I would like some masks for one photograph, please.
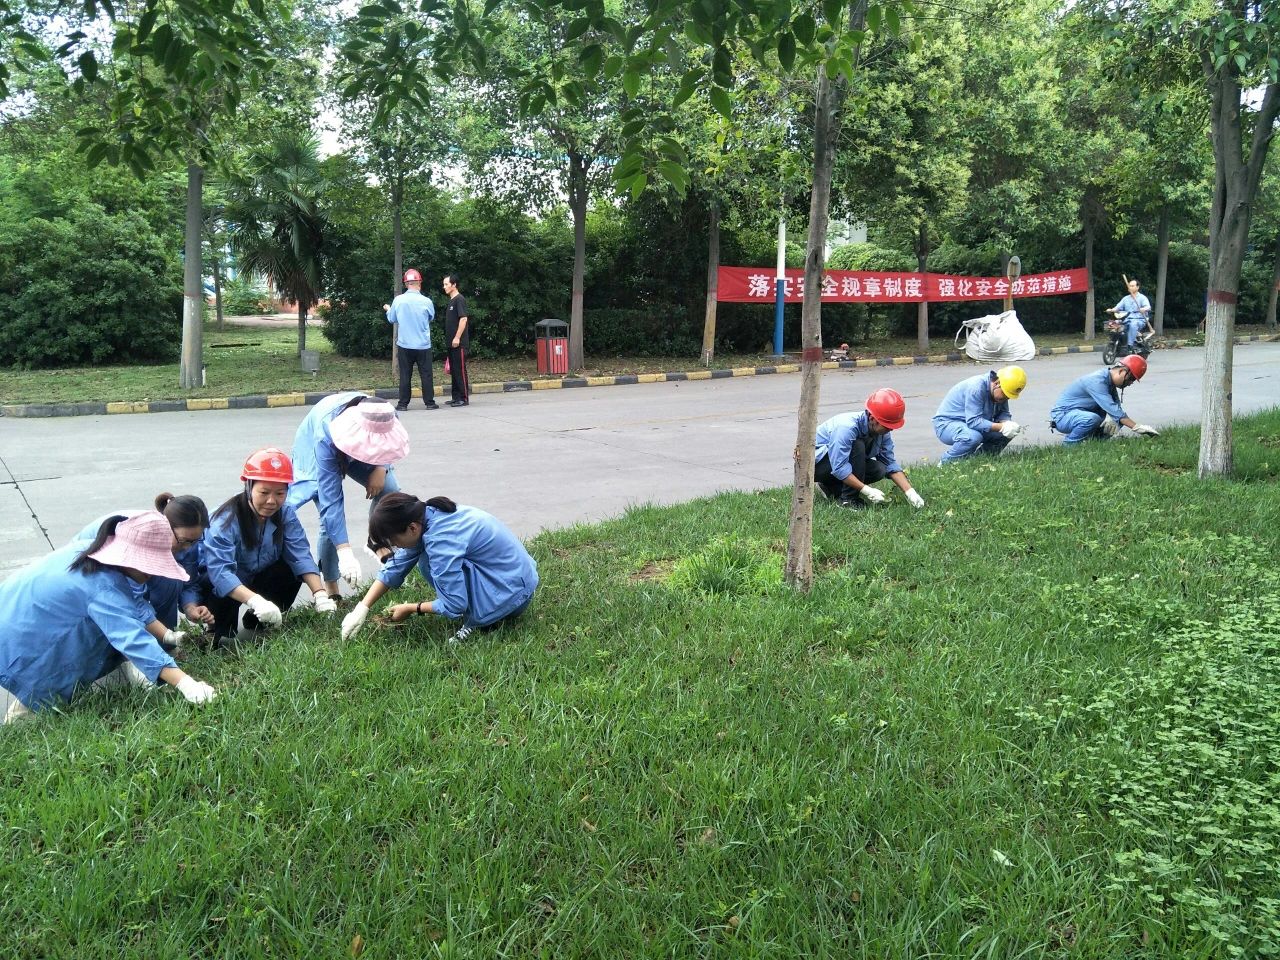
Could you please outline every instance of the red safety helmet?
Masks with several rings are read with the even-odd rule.
[[[1130,373],[1135,381],[1141,380],[1147,370],[1148,365],[1145,359],[1140,356],[1134,355],[1128,355],[1117,360],[1114,366],[1118,366],[1126,368]]]
[[[403,279],[406,284],[411,283],[422,283],[422,276],[420,272],[413,268],[406,270]]]
[[[290,458],[279,448],[266,448],[255,452],[246,460],[240,480],[249,481],[263,481],[288,484],[293,483],[293,468]]]
[[[890,430],[895,430],[902,427],[905,422],[905,402],[903,398],[897,391],[887,388],[883,388],[874,392],[868,399],[866,403],[866,410],[878,423]]]

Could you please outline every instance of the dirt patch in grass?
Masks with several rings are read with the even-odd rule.
[[[665,559],[648,561],[638,570],[629,575],[628,581],[634,583],[648,582],[664,580],[668,577],[676,561],[672,559]]]

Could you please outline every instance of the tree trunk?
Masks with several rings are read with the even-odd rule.
[[[394,265],[393,288],[395,297],[403,291],[403,243],[402,234],[403,174],[397,174],[394,184],[392,195],[393,239],[393,255]],[[392,381],[398,383],[398,323],[392,323],[391,373]],[[424,398],[425,402],[430,402],[431,398]]]
[[[1276,250],[1272,281],[1266,316],[1266,326],[1274,332],[1277,326],[1277,301],[1280,294],[1280,233],[1276,239]]]
[[[922,299],[917,307],[917,328],[918,350],[921,355],[927,354],[930,347],[929,332],[929,314],[927,301]],[[916,252],[919,271],[922,275],[926,273],[930,249],[927,223],[923,220],[919,226],[916,243]]]
[[[1245,156],[1241,119],[1241,92],[1234,62],[1230,57],[1218,68],[1211,53],[1202,52],[1201,57],[1211,101],[1211,128],[1214,157],[1215,182],[1209,234],[1211,256],[1205,334],[1205,355],[1202,382],[1202,416],[1198,471],[1199,477],[1228,476],[1233,472],[1232,401],[1232,369],[1233,337],[1240,277],[1250,229],[1252,213],[1280,105],[1280,83],[1268,83],[1254,122],[1253,140]]]
[[[1086,215],[1083,219],[1085,251],[1086,287],[1086,304],[1084,336],[1084,340],[1092,340],[1095,336],[1095,289],[1093,271],[1094,226],[1092,218]]]
[[[215,253],[210,260],[213,274],[216,318],[217,328],[220,333],[224,330],[224,315],[222,299],[222,288],[220,256]]]
[[[707,288],[702,353],[703,366],[710,366],[714,355],[717,308],[720,226],[720,213],[718,203],[713,197],[710,205],[707,280]]]
[[[574,371],[581,370],[585,366],[583,340],[583,299],[585,268],[585,221],[587,210],[587,164],[581,154],[574,150],[570,150],[569,202],[573,219],[574,247],[569,342],[569,368]]]
[[[805,266],[801,340],[801,387],[794,455],[793,489],[784,577],[786,583],[804,592],[811,590],[814,578],[812,558],[814,447],[822,372],[821,289],[832,177],[839,126],[839,110],[844,85],[831,83],[823,63],[818,64],[815,97],[814,126],[814,167]],[[850,14],[850,26],[860,31],[865,23],[866,0],[856,0]]]
[[[306,345],[306,323],[308,312],[307,307],[300,302],[298,306],[298,356],[300,357]]]
[[[1167,273],[1170,238],[1170,214],[1167,202],[1161,208],[1158,230],[1158,255],[1156,285],[1156,299],[1152,321],[1153,327],[1157,336],[1164,336],[1164,311],[1166,299]]]
[[[202,211],[203,167],[195,163],[188,163],[187,186],[184,277],[183,331],[180,370],[180,386],[186,390],[201,387],[203,378],[202,341],[202,311],[203,301],[202,278]]]

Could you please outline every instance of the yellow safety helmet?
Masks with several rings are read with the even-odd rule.
[[[1002,390],[1006,397],[1011,400],[1016,399],[1026,386],[1027,380],[1025,371],[1020,366],[1012,365],[1001,368],[996,373],[997,379]]]

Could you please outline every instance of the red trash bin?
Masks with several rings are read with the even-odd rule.
[[[568,324],[558,319],[545,319],[535,324],[537,356],[537,369],[539,374],[568,374]]]

